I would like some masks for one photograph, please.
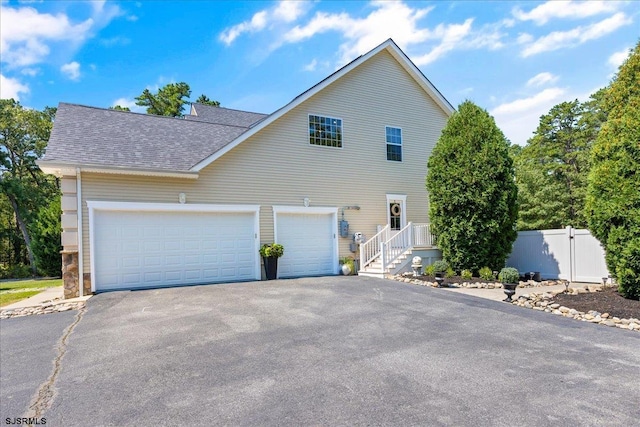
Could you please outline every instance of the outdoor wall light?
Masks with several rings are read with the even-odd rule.
[[[186,202],[186,194],[182,192],[183,193],[179,193],[179,203],[181,204],[185,204]]]
[[[310,203],[310,199],[307,197],[306,196],[303,200],[303,203],[304,207],[309,207]]]

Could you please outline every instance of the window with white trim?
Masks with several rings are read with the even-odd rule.
[[[329,147],[342,148],[342,120],[340,119],[316,115],[309,115],[309,144]]]
[[[402,132],[401,128],[386,126],[385,130],[386,134],[386,142],[387,160],[392,161],[402,161]]]

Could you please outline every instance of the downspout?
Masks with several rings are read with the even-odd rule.
[[[77,190],[76,188],[77,204],[77,209],[78,227],[77,231],[78,245],[78,276],[79,284],[78,282],[79,297],[84,297],[83,260],[83,237],[82,202],[81,179],[81,169],[76,167]]]

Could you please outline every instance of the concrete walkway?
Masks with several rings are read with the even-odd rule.
[[[489,289],[467,288],[461,287],[459,288],[441,288],[449,291],[497,301],[502,301],[507,297],[502,288],[496,289]],[[515,300],[519,295],[534,293],[551,292],[557,290],[565,290],[565,285],[555,285],[553,286],[545,286],[529,288],[517,288],[516,293],[513,297]],[[598,284],[573,282],[569,288],[579,288],[584,289],[589,286],[593,286]]]
[[[91,297],[91,295],[79,298],[68,299],[64,299],[64,290],[62,286],[46,288],[43,291],[33,296],[17,302],[1,307],[0,310],[9,310],[21,308],[39,306],[43,303],[51,302],[53,304],[67,303],[72,302],[85,301]]]

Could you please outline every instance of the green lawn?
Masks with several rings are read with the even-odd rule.
[[[7,281],[0,282],[0,306],[4,306],[30,297],[37,294],[46,288],[62,286],[62,279],[48,279],[46,280],[29,280]]]
[[[30,291],[8,292],[4,292],[0,293],[0,307],[1,307],[17,302],[35,295],[41,292],[37,290],[35,291]]]

